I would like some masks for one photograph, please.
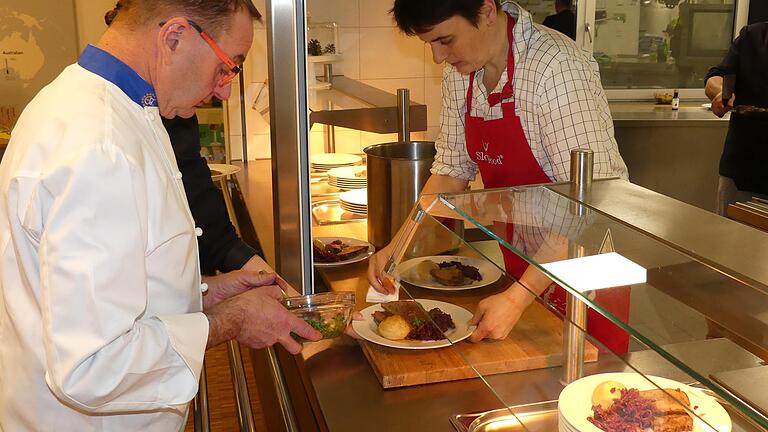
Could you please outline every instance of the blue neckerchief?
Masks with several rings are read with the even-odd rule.
[[[78,61],[80,66],[100,76],[116,85],[118,87],[136,103],[143,107],[158,107],[156,95],[153,87],[148,83],[137,73],[127,65],[109,53],[99,48],[89,44],[82,53]]]

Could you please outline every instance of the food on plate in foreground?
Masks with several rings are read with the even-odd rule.
[[[592,397],[592,402],[593,406],[599,406],[606,411],[613,403],[617,399],[621,396],[621,390],[625,389],[624,385],[615,381],[607,381],[597,386],[593,392]]]
[[[593,393],[593,416],[587,419],[601,430],[608,432],[640,432],[648,430],[655,432],[690,432],[693,428],[693,420],[685,409],[691,404],[686,393],[678,389],[652,390],[640,391],[634,388],[627,389],[619,383],[609,381],[599,385]],[[610,400],[614,393],[619,393],[618,398],[614,398],[607,408],[601,402],[605,402],[604,393],[608,391]],[[595,403],[596,398],[600,403]]]
[[[373,317],[378,326],[379,335],[391,340],[418,340],[427,341],[444,339],[444,333],[456,328],[455,324],[450,315],[443,312],[438,308],[434,308],[427,312],[415,301],[411,300],[384,303],[380,306],[385,310],[373,312]]]

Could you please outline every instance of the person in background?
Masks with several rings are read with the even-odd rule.
[[[2,332],[0,395],[0,431],[178,431],[183,428],[189,401],[196,395],[205,349],[233,338],[255,349],[279,343],[293,354],[302,350],[292,335],[318,341],[322,335],[281,306],[281,281],[273,274],[239,271],[201,279],[195,228],[169,139],[160,117],[192,117],[196,108],[214,97],[227,99],[231,83],[252,44],[255,9],[249,0],[124,0],[117,16],[96,45],[86,46],[77,63],[69,66],[31,101],[19,118],[0,169],[0,328]]]
[[[576,39],[576,17],[571,8],[572,6],[572,0],[555,0],[555,6],[556,14],[547,16],[544,20],[542,24],[547,27],[554,29],[566,35],[575,41]]]
[[[532,21],[531,15],[514,2],[493,0],[395,0],[393,13],[399,28],[407,34],[417,36],[430,45],[436,63],[447,63],[443,70],[441,128],[435,144],[437,153],[422,195],[463,192],[479,172],[485,188],[509,187],[569,180],[570,149],[589,148],[594,151],[594,177],[628,177],[628,172],[614,139],[612,119],[596,62],[562,34],[544,30]],[[543,295],[552,281],[503,247],[506,271],[518,280],[507,290],[481,300],[471,321],[479,325],[469,340],[476,342],[485,338],[505,339],[525,309],[534,299],[527,290]],[[383,274],[384,266],[395,249],[392,243],[370,257],[368,278],[373,288],[381,292],[395,292]],[[591,334],[603,334],[609,348],[619,351],[626,350],[628,339],[612,332],[612,324],[598,314],[591,314],[588,320]],[[628,314],[628,300],[621,298],[616,301],[619,317]],[[561,288],[549,298],[564,308],[565,295]]]
[[[768,108],[768,87],[765,79],[768,68],[768,22],[760,22],[744,27],[737,38],[733,42],[721,63],[711,68],[705,78],[705,92],[712,104],[712,112],[721,118],[736,105],[754,106],[760,108]],[[725,216],[728,205],[740,201],[748,201],[754,196],[765,198],[768,193],[768,131],[768,113],[743,113],[733,112],[730,118],[728,131],[720,161],[717,200],[717,213]],[[724,75],[735,75],[735,86],[732,97],[728,101],[722,100],[723,80]]]

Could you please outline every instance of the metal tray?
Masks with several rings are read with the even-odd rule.
[[[499,409],[482,413],[456,415],[450,418],[451,423],[458,432],[552,432],[558,430],[558,401],[547,401],[543,402],[512,407],[508,409]],[[524,422],[525,426],[521,425],[520,420]]]

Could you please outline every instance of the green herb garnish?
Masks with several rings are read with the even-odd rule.
[[[317,318],[305,319],[308,324],[321,333],[324,339],[332,338],[340,336],[343,332],[346,326],[346,319],[343,313],[337,313],[334,317],[327,321]]]

